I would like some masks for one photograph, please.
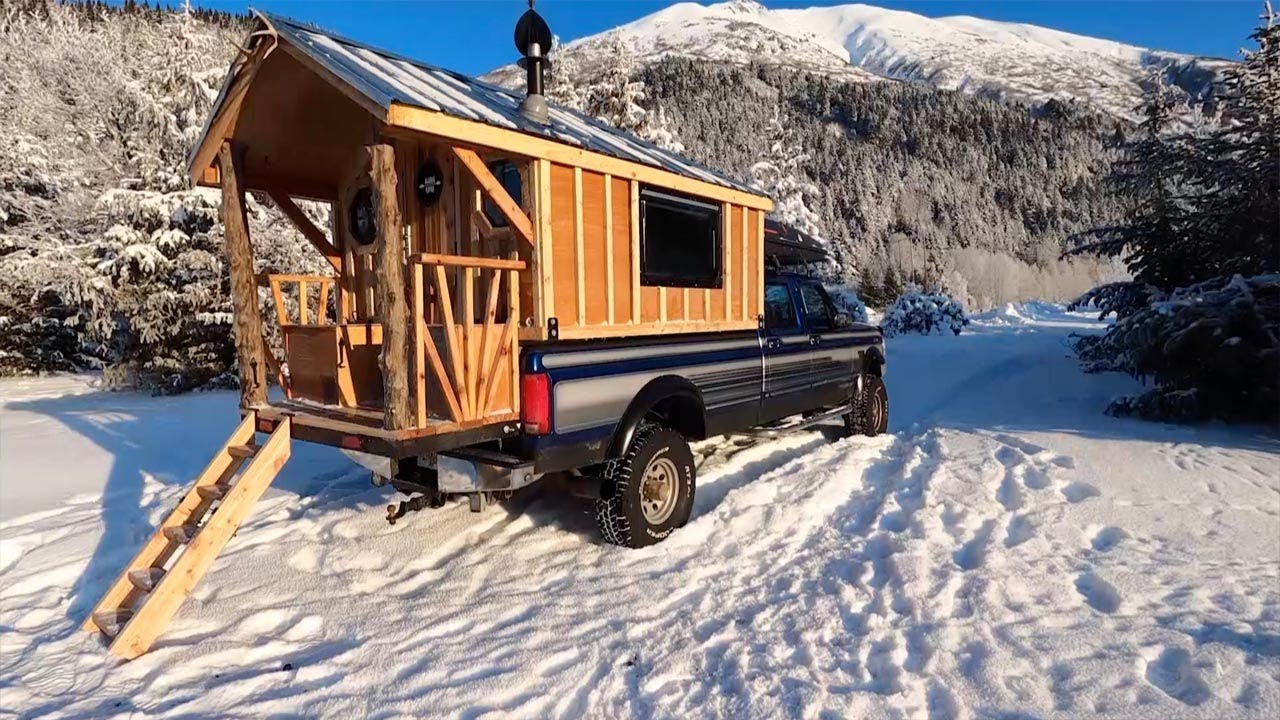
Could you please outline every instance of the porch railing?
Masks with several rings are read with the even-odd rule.
[[[278,322],[282,328],[294,325],[321,325],[336,324],[327,320],[330,295],[336,279],[330,276],[270,274],[265,276],[273,296]],[[317,287],[315,311],[311,312],[312,295],[311,290],[312,286]]]
[[[518,338],[520,272],[526,268],[524,261],[424,253],[411,258],[413,307],[416,416],[418,428],[426,426],[428,419],[428,394],[442,396],[450,420],[459,424],[479,424],[519,413]]]

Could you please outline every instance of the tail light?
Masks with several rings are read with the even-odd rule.
[[[546,434],[551,431],[550,416],[550,380],[547,374],[543,373],[522,374],[521,381],[521,414],[525,432],[536,435]]]

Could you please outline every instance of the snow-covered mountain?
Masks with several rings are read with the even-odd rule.
[[[1207,97],[1214,77],[1229,61],[1151,49],[1024,24],[1000,22],[964,16],[936,18],[860,4],[791,9],[769,9],[754,0],[734,0],[717,4],[680,3],[614,29],[569,43],[562,51],[573,56],[582,75],[594,74],[619,39],[643,62],[673,55],[733,62],[787,65],[855,80],[896,79],[1038,104],[1053,98],[1085,100],[1117,116],[1131,116],[1141,97],[1141,83],[1158,69],[1164,69],[1168,81],[1187,89],[1194,99]],[[509,86],[518,86],[523,78],[513,65],[495,70],[488,78]]]

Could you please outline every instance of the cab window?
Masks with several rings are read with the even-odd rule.
[[[823,288],[815,283],[806,283],[800,286],[801,297],[803,302],[806,321],[811,330],[819,332],[833,330],[835,313],[832,304]]]
[[[764,309],[766,329],[777,334],[798,329],[799,324],[791,294],[787,285],[782,283],[766,283],[765,290],[765,305]]]

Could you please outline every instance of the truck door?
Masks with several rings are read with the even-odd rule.
[[[858,362],[854,339],[848,328],[838,327],[835,307],[823,287],[818,281],[806,280],[798,283],[805,329],[810,351],[809,387],[810,407],[841,405],[852,397],[856,381]]]
[[[783,279],[767,279],[765,285],[763,355],[763,380],[760,423],[766,423],[810,409],[812,400],[807,397],[811,381],[812,351],[808,334],[804,328],[799,311],[798,298],[792,283]]]

